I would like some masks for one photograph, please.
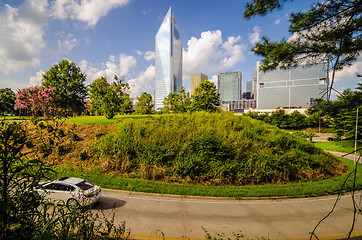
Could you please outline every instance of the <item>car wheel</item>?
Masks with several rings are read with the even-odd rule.
[[[78,207],[78,201],[76,199],[72,198],[71,198],[69,199],[68,199],[67,203],[67,207],[70,209],[72,209],[76,207]]]

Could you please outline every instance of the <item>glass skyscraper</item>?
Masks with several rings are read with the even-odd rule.
[[[222,72],[218,74],[218,91],[220,94],[220,99],[222,102],[229,101],[237,101],[242,99],[242,75],[240,71],[237,71],[233,72]]]
[[[329,84],[328,73],[328,62],[322,62],[308,65],[306,64],[286,69],[279,68],[275,70],[263,72],[259,70],[260,64],[258,61],[257,66],[257,109],[269,109],[284,108],[288,109],[293,108],[309,108],[313,99],[321,98],[325,94]]]
[[[180,33],[176,24],[175,18],[170,8],[163,20],[163,21],[156,34],[155,39],[155,66],[156,70],[155,81],[155,109],[158,111],[163,108],[163,102],[164,98],[168,96],[169,93],[179,92],[181,88],[182,82],[182,42],[181,38]]]

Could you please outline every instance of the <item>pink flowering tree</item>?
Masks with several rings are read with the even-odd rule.
[[[15,95],[16,99],[15,100],[14,110],[25,111],[35,117],[40,111],[45,118],[52,110],[52,87],[42,89],[41,87],[37,86],[22,89],[18,89],[17,93]]]

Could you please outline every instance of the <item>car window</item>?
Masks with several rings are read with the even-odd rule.
[[[67,191],[74,191],[75,188],[73,186],[66,184],[58,184],[60,185],[60,189],[58,190]]]
[[[90,183],[86,181],[82,181],[82,182],[76,184],[76,186],[77,186],[82,190],[87,190],[93,187],[94,186]]]
[[[56,184],[54,183],[50,183],[52,184],[49,184],[45,186],[44,185],[44,189],[54,190],[56,188]]]

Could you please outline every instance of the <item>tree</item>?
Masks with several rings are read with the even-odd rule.
[[[289,19],[290,23],[289,32],[294,35],[288,40],[284,39],[278,42],[273,42],[264,36],[261,42],[256,44],[253,49],[253,52],[264,57],[261,68],[263,71],[274,69],[278,67],[288,67],[297,65],[302,62],[313,63],[320,61],[330,61],[333,70],[330,87],[327,96],[328,101],[333,86],[335,71],[339,70],[355,61],[358,57],[362,48],[362,38],[361,31],[362,21],[361,17],[362,7],[361,0],[328,0],[317,3],[307,11],[304,12],[292,13]],[[282,8],[283,4],[290,0],[251,0],[246,6],[244,17],[248,19],[256,15],[265,15],[269,12]]]
[[[30,239],[36,226],[34,219],[37,214],[37,207],[39,203],[33,194],[29,194],[28,190],[33,188],[41,178],[45,177],[49,171],[41,161],[35,159],[31,160],[27,159],[22,152],[23,147],[25,146],[28,140],[26,135],[20,124],[12,122],[13,123],[0,122],[0,239]]]
[[[166,97],[165,98],[163,102],[164,106],[162,110],[163,112],[167,112],[180,113],[186,112],[189,110],[191,102],[189,98],[186,95],[185,89],[182,85],[181,88],[180,93],[168,93],[170,94]]]
[[[213,83],[208,80],[205,80],[201,82],[199,86],[195,88],[195,92],[193,96],[192,95],[191,109],[195,111],[204,111],[213,112],[218,110],[217,106],[219,105],[220,99],[220,95],[217,91],[215,84]]]
[[[106,94],[107,94],[107,90],[109,86],[109,84],[106,79],[105,77],[100,77],[92,82],[89,87],[89,95],[91,111],[96,115],[103,115],[104,111],[102,107],[103,105],[103,99]]]
[[[13,91],[9,88],[1,88],[0,91],[0,115],[2,115],[6,113],[12,113],[14,110],[15,99],[15,95]]]
[[[84,83],[86,79],[86,75],[72,62],[64,59],[50,68],[47,72],[43,74],[43,78],[42,87],[47,88],[52,87],[53,91],[53,98],[55,107],[57,107],[59,112],[60,111],[67,116],[70,111],[73,115],[77,114],[81,114],[84,110],[84,100],[87,98],[88,90]]]
[[[52,112],[53,101],[52,99],[53,95],[53,91],[51,87],[42,89],[38,86],[31,87],[22,89],[18,89],[17,93],[15,95],[16,98],[14,108],[16,110],[25,110],[29,113],[34,117],[36,117],[40,111],[42,113],[43,117],[45,117]]]
[[[128,83],[124,83],[122,78],[118,78],[115,74],[114,78],[114,82],[110,84],[105,77],[101,77],[95,80],[90,86],[89,96],[91,101],[91,110],[97,114],[95,115],[101,115],[105,114],[108,119],[112,119],[117,112],[128,113],[132,107],[131,104],[132,104],[129,98],[129,87]]]
[[[150,114],[152,111],[153,106],[154,106],[153,102],[152,95],[147,93],[148,92],[144,92],[140,95],[142,96],[137,97],[136,108],[136,113],[139,114]]]
[[[39,187],[38,182],[47,178],[53,171],[48,167],[42,163],[41,159],[28,159],[24,154],[23,148],[28,145],[29,137],[21,124],[13,122],[0,122],[0,239],[62,239],[129,239],[129,231],[126,231],[124,222],[119,225],[114,223],[114,214],[109,220],[102,210],[95,214],[88,208],[77,208],[69,209],[65,206],[60,206],[56,201],[54,205],[49,202],[44,202],[30,191],[35,187]]]

